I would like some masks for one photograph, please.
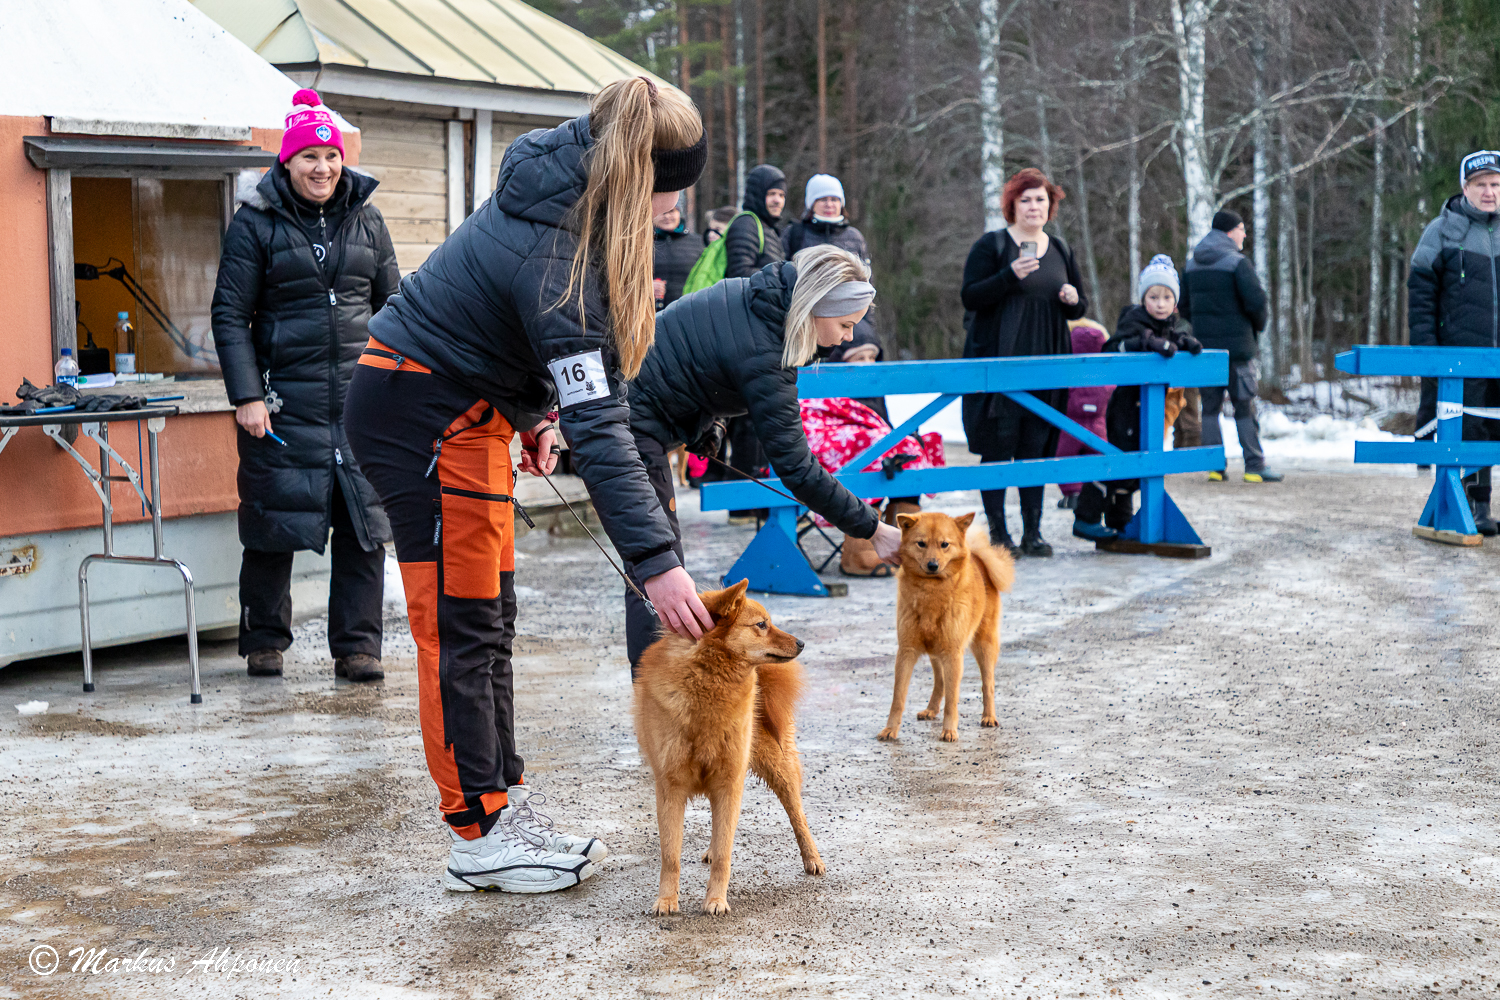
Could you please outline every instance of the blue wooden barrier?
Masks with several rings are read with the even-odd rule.
[[[852,460],[836,476],[854,495],[867,498],[1122,479],[1140,479],[1141,507],[1124,532],[1125,551],[1163,551],[1165,546],[1192,546],[1207,554],[1198,536],[1164,489],[1163,475],[1223,469],[1225,462],[1222,446],[1164,451],[1165,394],[1168,386],[1220,386],[1228,381],[1228,354],[1223,351],[1205,351],[1196,357],[1181,353],[1169,360],[1152,353],[1044,356],[815,366],[798,372],[800,398],[853,397],[938,393],[939,397]],[[1100,454],[980,464],[976,466],[898,471],[889,479],[884,472],[859,472],[960,396],[972,393],[1002,393],[1097,450]],[[750,481],[705,483],[701,491],[702,510],[769,508],[769,518],[723,580],[749,579],[752,590],[828,597],[828,592],[797,546],[797,519],[805,509]],[[1141,452],[1123,452],[1028,393],[1032,390],[1101,385],[1141,385]],[[778,479],[766,484],[784,490]]]
[[[1355,462],[1390,464],[1416,463],[1437,467],[1433,489],[1412,534],[1445,544],[1478,545],[1483,541],[1476,529],[1462,481],[1463,469],[1500,464],[1500,441],[1462,441],[1463,379],[1468,378],[1500,378],[1500,350],[1457,347],[1358,346],[1336,357],[1336,367],[1345,373],[1369,376],[1420,376],[1438,379],[1438,416],[1435,440],[1404,442],[1355,442]]]

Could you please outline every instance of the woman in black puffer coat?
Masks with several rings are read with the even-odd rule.
[[[290,589],[293,554],[301,549],[323,552],[333,531],[328,638],[336,675],[356,680],[380,680],[384,543],[391,540],[390,524],[350,450],[343,426],[344,394],[368,335],[367,322],[395,291],[399,277],[391,238],[379,210],[368,202],[378,182],[342,163],[342,138],[314,92],[300,90],[295,100],[304,107],[290,115],[280,161],[237,199],[243,203],[225,233],[212,308],[213,331],[229,399],[236,406],[240,540],[244,548],[240,578],[241,617],[239,647],[251,675],[280,675],[282,654],[292,642]]]
[[[668,452],[685,443],[697,454],[716,455],[724,430],[724,419],[744,416],[762,443],[771,467],[788,492],[850,536],[874,540],[878,556],[890,561],[900,545],[900,531],[879,521],[876,510],[842,486],[817,462],[806,441],[797,394],[797,368],[849,339],[874,296],[867,269],[850,254],[828,246],[807,250],[795,263],[775,262],[748,278],[728,279],[679,300],[658,315],[655,344],[632,387],[630,428],[652,484],[677,533],[674,550],[683,557]],[[657,633],[655,621],[638,596],[626,590],[627,644],[632,670]]]

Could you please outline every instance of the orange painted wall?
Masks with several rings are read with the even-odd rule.
[[[0,117],[0,272],[6,279],[0,282],[0,398],[10,400],[24,375],[40,385],[52,379],[45,174],[26,159],[21,137],[48,134],[44,118]],[[37,428],[22,428],[0,456],[0,537],[98,525],[100,504],[77,464]],[[235,434],[231,412],[170,417],[160,439],[164,516],[172,517],[232,510],[237,506]],[[135,423],[115,424],[110,443],[145,475],[145,434],[142,428],[141,455],[137,452]],[[141,504],[128,484],[115,485],[112,496],[118,522],[142,520]],[[281,130],[254,129],[251,144],[273,151],[279,149]],[[81,436],[74,446],[87,457],[97,460],[97,447]],[[350,162],[357,162],[358,136],[345,139]]]

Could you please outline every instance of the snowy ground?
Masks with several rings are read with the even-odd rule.
[[[1494,761],[1500,682],[1494,663],[1500,548],[1453,549],[1409,536],[1431,481],[1353,466],[1300,471],[1277,487],[1179,477],[1168,488],[1215,553],[1196,562],[1100,554],[1067,536],[1068,514],[1047,504],[1045,527],[1057,557],[1023,562],[1006,608],[997,730],[980,729],[976,674],[970,667],[956,745],[913,717],[928,668],[920,667],[901,743],[876,742],[890,700],[894,581],[853,579],[847,599],[767,599],[776,622],[806,640],[808,689],[799,712],[807,810],[829,873],[803,875],[783,813],[762,787],[747,790],[726,917],[698,915],[705,872],[687,863],[682,917],[648,918],[658,868],[652,785],[632,735],[619,586],[587,540],[526,536],[519,551],[518,726],[530,778],[568,828],[601,835],[615,854],[584,886],[552,897],[446,895],[436,888],[446,849],[420,747],[413,648],[400,616],[387,617],[385,684],[359,688],[333,682],[319,620],[300,628],[284,680],[249,679],[230,642],[204,645],[205,705],[187,706],[181,642],[101,651],[95,695],[79,693],[76,657],[15,664],[0,672],[0,997],[566,998],[713,997],[1332,997],[1493,996],[1500,987],[1500,793]],[[704,583],[725,572],[751,533],[681,499],[690,571]],[[109,948],[107,957],[148,955],[144,968],[72,972],[72,948]],[[688,857],[706,842],[709,813],[700,805],[688,813]],[[56,948],[63,968],[40,977],[27,964],[38,947]],[[284,963],[281,969],[230,972],[233,957]],[[978,497],[955,493],[941,507],[972,511]],[[11,708],[40,700],[48,711],[26,716]]]

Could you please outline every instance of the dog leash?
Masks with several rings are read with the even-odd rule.
[[[650,599],[646,595],[615,562],[608,552],[558,489],[547,474],[542,471],[539,462],[536,467],[538,472],[583,529],[631,591],[635,593],[643,602],[652,615],[660,620],[660,616]],[[554,454],[559,453],[554,449]]]
[[[796,498],[769,485],[762,480],[733,467],[712,456],[699,456],[720,466],[747,481],[752,482],[790,501],[795,504],[802,505]]]

